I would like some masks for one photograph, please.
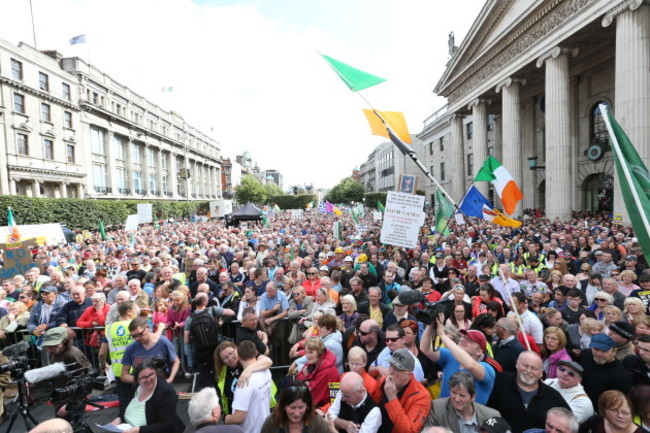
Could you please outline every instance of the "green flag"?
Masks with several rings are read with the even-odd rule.
[[[322,56],[351,90],[355,92],[363,90],[381,83],[387,80],[363,71],[353,67],[345,63],[341,62],[326,55],[322,55]]]
[[[436,231],[444,236],[448,236],[450,232],[447,221],[453,214],[454,209],[453,206],[445,196],[441,193],[440,189],[436,189],[435,218],[435,223]]]
[[[265,212],[262,212],[262,217],[264,226],[268,228],[269,226],[270,228],[269,220],[268,222],[267,216]]]
[[[359,218],[357,214],[357,210],[355,208],[351,208],[350,211],[351,216],[353,220],[356,225],[359,225]]]
[[[630,140],[605,105],[601,104],[599,108],[607,127],[612,143],[614,159],[624,203],[640,245],[647,262],[650,261],[650,174]]]
[[[106,240],[106,232],[104,224],[102,220],[103,219],[99,219],[99,232],[102,240]]]
[[[381,202],[380,200],[377,201],[377,205],[378,211],[379,209],[382,213],[385,212],[386,208],[385,207]]]

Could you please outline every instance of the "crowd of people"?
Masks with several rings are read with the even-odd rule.
[[[289,212],[271,212],[268,225],[253,222],[230,228],[219,222],[169,222],[141,227],[135,235],[110,229],[104,242],[98,235],[77,244],[33,247],[35,266],[25,273],[3,280],[0,292],[0,338],[13,343],[15,335],[30,334],[43,364],[59,361],[92,364],[112,372],[121,407],[114,424],[129,423],[128,432],[182,432],[185,426],[176,413],[176,393],[171,385],[179,375],[197,375],[198,391],[189,406],[190,421],[203,432],[386,432],[521,433],[525,431],[623,433],[650,431],[650,270],[633,231],[601,215],[576,214],[570,222],[549,221],[527,212],[520,228],[504,228],[482,221],[472,225],[454,225],[449,235],[431,234],[432,214],[426,219],[417,248],[405,249],[379,243],[381,223],[366,213],[361,233],[349,215],[337,216],[310,210],[298,219]],[[341,222],[341,234],[332,231],[334,220]],[[63,417],[73,408],[59,407],[56,412]]]

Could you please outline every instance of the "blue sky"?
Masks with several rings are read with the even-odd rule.
[[[388,80],[362,93],[378,109],[404,112],[411,133],[419,132],[425,118],[445,102],[431,93],[448,59],[447,35],[453,30],[459,45],[483,5],[485,0],[454,2],[438,0],[259,0],[255,1],[183,0],[33,0],[38,49],[57,49],[63,54],[87,58],[117,81],[125,84],[162,107],[180,112],[190,124],[208,132],[220,142],[222,155],[232,157],[247,149],[262,169],[277,169],[283,173],[286,185],[312,183],[317,187],[330,187],[352,172],[383,139],[371,136],[361,110],[366,105],[339,80],[317,53],[321,52]],[[0,38],[15,44],[22,41],[32,44],[29,0],[1,0]],[[71,47],[68,42],[70,37],[86,33],[88,44]],[[173,93],[160,93],[161,86],[174,86]]]

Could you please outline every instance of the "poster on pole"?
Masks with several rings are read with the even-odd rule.
[[[301,209],[291,209],[291,218],[294,219],[299,219],[303,218],[303,210]]]
[[[138,226],[139,216],[136,214],[132,215],[129,215],[125,223],[125,229],[123,229],[127,232],[137,231]]]
[[[418,238],[420,231],[425,219],[425,214],[423,210],[425,197],[413,194],[389,191],[387,196],[386,209],[382,227],[380,240],[382,243],[407,248],[415,248],[418,244]]]
[[[152,203],[138,203],[137,208],[138,224],[144,224],[153,222],[152,215]]]

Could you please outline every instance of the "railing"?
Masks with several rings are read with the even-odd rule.
[[[101,186],[94,186],[95,192],[102,194],[108,194],[112,192],[112,188],[111,187]]]

